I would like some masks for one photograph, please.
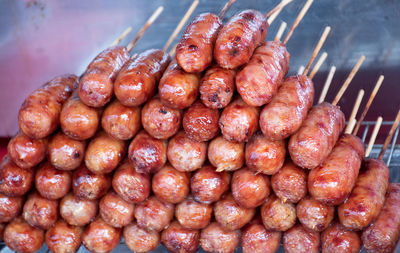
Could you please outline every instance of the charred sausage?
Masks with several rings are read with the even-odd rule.
[[[114,227],[119,228],[123,227],[127,225],[133,221],[134,217],[134,205],[124,200],[120,197],[113,191],[111,191],[104,196],[103,196],[99,203],[99,209],[100,215],[105,222]]]
[[[19,167],[11,161],[8,155],[5,155],[0,164],[0,194],[4,194],[8,196],[13,197],[22,196],[29,191],[33,184],[34,178],[34,172],[33,168],[25,169]]]
[[[135,252],[142,253],[149,252],[155,250],[158,246],[160,242],[160,236],[159,232],[141,227],[139,227],[136,223],[132,223],[124,227],[123,231],[123,235],[125,242],[129,249]]]
[[[83,231],[82,227],[73,226],[69,224],[62,220],[58,220],[55,225],[46,232],[45,237],[45,241],[50,251],[54,253],[60,253],[77,252],[81,244],[81,238]]]
[[[283,238],[283,245],[285,252],[290,253],[316,253],[320,252],[320,236],[319,232],[309,231],[300,224],[298,224],[293,227],[284,233]]]
[[[195,253],[199,246],[200,232],[197,230],[186,228],[181,225],[176,221],[174,221],[161,233],[161,242],[166,248],[169,252],[178,253],[185,252],[190,253]]]
[[[105,195],[108,191],[111,186],[111,179],[110,175],[104,174],[95,174],[87,169],[85,165],[81,165],[79,168],[74,171],[72,179],[72,187],[74,194],[81,198],[92,200],[98,199]]]
[[[352,231],[348,230],[338,222],[334,222],[329,228],[322,232],[321,237],[321,244],[323,253],[334,253],[339,252],[352,253],[356,253],[360,252],[361,248],[361,241],[359,233]]]
[[[174,205],[160,200],[154,196],[152,196],[147,199],[136,206],[134,213],[137,223],[141,227],[147,228],[153,230],[160,231],[167,227],[170,222],[173,218],[174,214]]]
[[[82,199],[78,197],[71,193],[68,193],[60,202],[60,214],[63,219],[69,224],[75,226],[84,226],[91,222],[97,214],[98,210],[98,200],[92,200]]]
[[[331,223],[334,217],[334,212],[335,210],[333,206],[329,206],[322,203],[308,196],[306,196],[297,204],[296,208],[297,216],[302,225],[308,229],[308,230],[313,231],[320,232],[326,229]]]
[[[183,227],[191,229],[201,229],[206,227],[210,222],[212,215],[212,208],[211,204],[202,203],[195,201],[192,197],[188,197],[183,201],[176,206],[175,212],[175,216],[177,220]]]
[[[240,230],[230,230],[223,228],[218,222],[213,222],[201,231],[200,239],[200,243],[203,250],[208,252],[225,253],[230,253],[234,252],[239,245],[240,241],[240,234],[241,236]]]
[[[220,136],[210,141],[208,149],[208,159],[212,165],[216,167],[217,171],[233,171],[238,169],[242,167],[244,163],[245,157],[244,147],[244,143],[231,142],[225,139],[221,136]]]
[[[28,224],[22,217],[18,217],[11,222],[7,225],[4,231],[4,241],[9,248],[17,252],[24,253],[32,253],[38,251],[44,243],[44,231],[40,229],[34,227]]]
[[[35,177],[35,183],[36,189],[44,198],[55,200],[61,198],[67,194],[71,190],[72,177],[71,172],[67,171],[58,170],[52,166],[49,162],[47,162],[40,165],[36,172]]]

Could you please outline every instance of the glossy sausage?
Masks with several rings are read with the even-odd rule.
[[[126,226],[125,226],[123,230],[123,234],[124,240],[129,249],[135,252],[142,253],[149,252],[155,250],[158,246],[160,242],[160,236],[159,232],[152,230],[140,227],[136,223],[132,223]]]
[[[213,210],[211,204],[202,203],[195,201],[192,197],[188,197],[183,201],[176,206],[175,211],[175,216],[177,220],[183,227],[191,229],[201,229],[206,227],[210,222],[212,215]]]
[[[178,253],[184,252],[191,253],[195,253],[199,246],[200,231],[186,228],[181,225],[176,221],[174,221],[161,233],[161,242],[166,248],[169,252]]]
[[[32,192],[28,197],[24,205],[23,210],[22,216],[30,225],[41,229],[46,230],[53,226],[58,219],[58,208],[59,204],[57,200],[50,200],[42,197],[36,192]]]
[[[321,232],[327,228],[331,223],[334,217],[335,211],[335,207],[326,205],[314,199],[309,196],[305,196],[297,205],[296,208],[297,216],[302,225],[311,231]]]
[[[137,223],[141,227],[147,228],[153,230],[160,231],[166,228],[174,216],[174,205],[160,200],[154,196],[151,196],[136,206],[134,213]]]
[[[73,226],[69,224],[62,220],[58,220],[56,224],[46,232],[45,237],[45,241],[50,251],[54,253],[68,253],[77,252],[81,244],[81,238],[83,231],[82,227]]]
[[[134,217],[134,205],[124,200],[113,191],[111,191],[104,196],[103,196],[99,203],[99,212],[102,219],[111,226],[119,228],[123,227],[127,225],[133,221]]]
[[[217,171],[233,171],[238,169],[242,167],[245,160],[244,143],[232,142],[227,140],[221,136],[220,136],[210,141],[208,149],[208,159],[210,163],[216,167]]]
[[[282,233],[278,231],[273,231],[265,229],[261,221],[258,217],[247,226],[243,229],[241,239],[241,245],[244,253],[272,253],[277,252],[281,241]]]
[[[268,198],[264,204],[262,205],[260,210],[261,212],[262,221],[266,229],[277,231],[285,231],[289,229],[295,225],[296,221],[296,207],[291,203],[286,202],[286,203],[282,202],[279,198],[272,194]]]
[[[283,247],[286,253],[320,253],[320,234],[317,232],[311,232],[304,228],[301,224],[298,224],[293,227],[284,233],[283,238]]]
[[[89,200],[80,198],[69,192],[60,202],[60,214],[63,219],[69,224],[75,226],[84,226],[91,222],[97,214],[98,210],[98,200]]]
[[[12,197],[22,196],[28,192],[33,185],[34,177],[34,172],[33,168],[28,169],[24,169],[19,167],[11,161],[8,155],[5,155],[2,160],[0,164],[0,193]]]
[[[73,172],[72,183],[72,187],[74,194],[80,198],[91,200],[99,199],[106,194],[111,186],[111,179],[110,175],[104,174],[95,174],[86,168],[86,166],[82,165],[77,169]]]
[[[45,162],[39,166],[36,172],[35,177],[35,183],[36,189],[44,198],[55,200],[63,197],[70,191],[72,182],[72,176],[71,172],[67,171],[58,170],[52,166],[49,162]]]
[[[22,253],[32,253],[38,251],[42,246],[44,242],[44,231],[40,229],[34,227],[30,225],[25,221],[24,221],[22,217],[18,217],[11,222],[7,225],[4,231],[4,242],[11,250]]]
[[[217,222],[213,222],[201,231],[200,239],[200,243],[203,250],[207,252],[227,253],[231,253],[235,251],[235,249],[239,246],[240,242],[240,237],[241,235],[240,230],[228,230],[224,228]]]
[[[328,228],[322,232],[321,237],[322,253],[334,253],[338,252],[349,253],[356,253],[360,252],[361,248],[361,241],[359,233],[352,231],[348,230],[339,223],[335,222]]]
[[[5,223],[9,222],[18,216],[19,216],[22,210],[24,202],[24,199],[21,197],[10,197],[3,194],[0,194],[0,223]]]

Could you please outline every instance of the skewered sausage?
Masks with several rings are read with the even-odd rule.
[[[21,168],[12,162],[8,155],[5,155],[0,165],[0,193],[11,197],[22,196],[29,191],[33,184],[34,178],[34,172],[32,168],[26,169]]]
[[[274,192],[283,202],[287,201],[293,203],[297,203],[306,196],[307,192],[307,175],[305,170],[297,166],[290,161],[287,161],[279,171],[271,177],[271,185]]]
[[[74,171],[72,179],[72,188],[75,195],[81,198],[92,200],[98,199],[105,195],[111,186],[111,179],[110,175],[104,174],[95,174],[89,170],[83,164],[79,168]]]
[[[176,221],[174,221],[161,233],[161,242],[166,248],[169,252],[178,253],[182,252],[193,253],[197,250],[199,246],[200,232],[197,230],[186,228],[181,225]]]
[[[252,170],[256,172],[265,174],[270,175],[277,173],[284,163],[286,154],[286,144],[285,140],[272,141],[267,139],[260,131],[250,138],[249,142],[247,142],[245,152],[246,165]]]
[[[339,137],[339,136],[345,125],[345,118],[343,112],[337,107],[325,102],[324,102],[311,109],[298,131],[290,137],[288,148],[291,158],[295,164],[303,168],[307,168],[311,169],[316,167],[323,163],[330,153]]]
[[[322,253],[330,253],[343,252],[356,253],[360,252],[361,248],[361,242],[360,235],[356,232],[348,230],[342,225],[338,222],[334,222],[329,228],[322,232],[321,237]]]
[[[188,194],[190,190],[189,183],[190,185],[190,174],[187,172],[181,172],[173,168],[171,165],[167,164],[153,176],[152,181],[152,189],[154,194],[160,199],[166,202],[174,204],[178,203],[184,200],[184,199]]]
[[[16,217],[20,215],[24,203],[24,199],[21,197],[10,197],[3,194],[0,194],[0,223],[5,223],[9,222]]]
[[[152,137],[145,131],[142,131],[138,133],[129,146],[128,154],[129,160],[133,163],[134,167],[138,172],[143,173],[155,173],[163,167],[167,160],[167,142],[163,140],[159,140]]]
[[[226,140],[237,142],[247,142],[250,137],[259,129],[259,109],[255,107],[249,106],[240,98],[238,98],[233,101],[226,107],[224,109],[219,120],[219,126],[223,135]]]
[[[85,72],[79,82],[79,96],[83,103],[92,107],[102,107],[110,101],[114,93],[114,81],[118,73],[125,63],[129,60],[130,56],[126,48],[121,46],[115,46],[104,50],[98,55],[94,59],[88,66]]]
[[[190,196],[176,206],[175,211],[175,216],[178,221],[183,227],[191,229],[201,229],[206,227],[210,222],[212,215],[212,208],[211,204],[200,203],[196,201]]]
[[[209,204],[218,201],[223,193],[224,193],[229,189],[230,179],[230,174],[224,171],[222,172],[216,172],[214,167],[207,165],[201,168],[194,173],[191,179],[191,191],[195,200],[199,202]]]
[[[232,177],[231,190],[233,196],[236,202],[240,205],[245,208],[255,208],[263,203],[270,193],[270,182],[268,177],[262,174],[255,174],[251,171],[246,168],[242,168],[242,169],[235,171]]]
[[[132,222],[134,218],[134,205],[124,200],[120,197],[113,191],[109,191],[100,201],[99,204],[99,209],[100,215],[105,222],[114,227],[120,228],[125,226]]]
[[[257,10],[244,10],[231,18],[220,31],[217,38],[214,49],[214,58],[222,68],[234,69],[248,62],[253,54],[254,50],[265,40],[269,25],[265,16]]]
[[[297,216],[302,225],[308,229],[308,230],[320,232],[324,230],[329,226],[332,221],[334,217],[334,207],[326,205],[308,196],[307,196],[298,203],[296,207]]]
[[[167,139],[175,134],[179,130],[181,126],[182,116],[182,111],[178,109],[174,109],[170,107],[163,104],[160,99],[156,97],[157,98],[153,98],[145,104],[142,110],[142,125],[145,130],[153,137],[157,139]]]
[[[18,118],[20,129],[29,137],[37,139],[43,138],[49,135],[58,128],[60,121],[60,113],[63,104],[71,94],[76,85],[77,77],[74,75],[66,75],[53,78],[53,79],[45,84],[40,88],[36,90],[27,97],[20,108]]]
[[[83,160],[86,148],[86,142],[72,139],[61,132],[60,132],[53,136],[48,145],[49,159],[52,165],[61,170],[73,170],[77,168],[81,164]]]
[[[156,90],[157,85],[163,73],[170,62],[170,57],[166,52],[156,49],[151,49],[145,51],[134,58],[128,61],[118,74],[114,84],[114,91],[116,96],[121,103],[126,106],[138,106],[144,103],[152,97]]]
[[[276,195],[271,194],[266,201],[261,207],[261,213],[262,221],[266,229],[278,231],[285,231],[289,229],[295,225],[296,221],[296,210],[295,206],[291,203],[286,202],[286,203],[282,202]]]
[[[241,241],[242,247],[244,253],[272,253],[277,252],[281,241],[282,233],[278,231],[273,231],[265,229],[260,219],[258,217],[252,221],[249,225],[245,227],[242,233]]]
[[[81,244],[81,238],[83,231],[82,227],[73,226],[69,224],[62,220],[58,220],[56,224],[46,232],[45,237],[45,241],[50,251],[54,253],[60,253],[77,252]]]
[[[139,226],[158,231],[160,231],[167,227],[170,222],[173,218],[174,214],[174,205],[163,201],[158,199],[154,196],[150,196],[150,197],[136,206],[134,213],[136,219]]]
[[[68,193],[60,202],[60,214],[63,219],[69,224],[75,226],[84,226],[90,222],[96,216],[98,209],[98,200],[92,200],[82,199],[78,197],[71,193]]]
[[[141,202],[145,200],[150,194],[151,188],[151,182],[150,175],[137,172],[131,164],[127,162],[125,162],[116,170],[113,176],[112,182],[112,186],[115,191],[126,201],[130,203],[136,204]]]
[[[289,69],[290,56],[284,44],[280,42],[270,41],[264,43],[255,50],[249,61],[236,75],[236,87],[239,94],[246,103],[251,106],[261,106],[265,104],[268,104],[275,95]]]
[[[352,230],[360,230],[367,226],[377,218],[385,200],[385,195],[389,182],[389,170],[383,161],[376,159],[370,159],[364,162],[364,167],[357,179],[356,184],[350,196],[343,204],[338,207],[338,214],[341,224]]]
[[[8,154],[10,158],[15,164],[21,168],[25,168],[26,169],[34,167],[42,161],[45,157],[47,149],[47,139],[33,139],[26,135],[22,132],[20,132],[9,141],[7,148]]]
[[[176,59],[179,65],[187,72],[201,72],[207,68],[211,63],[213,59],[213,55],[214,45],[218,35],[218,33],[222,26],[222,23],[219,17],[211,13],[202,13],[194,18],[190,24],[187,27],[180,41],[176,47]]]
[[[49,162],[47,162],[40,165],[36,172],[35,177],[35,185],[38,192],[44,197],[48,199],[52,199],[53,200],[61,198],[67,194],[71,188],[72,176],[69,171],[63,171],[55,169]]]
[[[186,136],[185,131],[179,131],[174,137],[169,140],[167,152],[168,161],[170,162],[172,166],[178,170],[183,172],[187,172],[194,171],[201,167],[205,161],[207,157],[207,142],[199,142],[192,140]]]
[[[121,104],[118,100],[115,100],[107,106],[103,113],[101,123],[103,128],[106,133],[115,138],[121,140],[127,140],[132,138],[139,130],[141,126],[140,121],[141,123],[140,109],[134,106],[130,107],[125,106]]]
[[[53,226],[58,219],[58,206],[59,204],[57,200],[50,200],[42,197],[36,192],[32,192],[28,197],[24,205],[23,210],[22,216],[30,225],[41,229],[46,230]]]
[[[352,190],[357,179],[361,163],[364,156],[364,144],[361,139],[353,135],[348,134],[344,134],[338,141],[331,153],[322,165],[311,170],[308,177],[308,190],[312,197],[319,201],[329,205],[337,205],[342,203],[348,197]]]
[[[220,136],[210,141],[208,149],[208,158],[211,164],[217,168],[217,171],[233,171],[238,169],[242,167],[244,163],[245,157],[244,147],[244,143],[231,142],[225,139],[221,136]]]
[[[293,134],[298,130],[305,119],[309,110],[312,106],[314,97],[314,86],[312,81],[307,76],[301,75],[297,75],[286,78],[281,85],[276,95],[272,99],[270,103],[263,108],[260,114],[260,127],[265,136],[270,139],[277,140],[285,139]]]
[[[160,242],[160,236],[159,232],[152,230],[140,227],[136,223],[132,223],[124,227],[123,231],[123,235],[125,242],[129,249],[135,252],[142,253],[149,252],[155,250],[158,246]]]
[[[18,217],[11,222],[7,225],[4,231],[4,241],[9,248],[17,252],[24,253],[32,253],[38,251],[44,243],[44,231],[40,229],[34,227],[28,224],[22,217]]]
[[[319,232],[309,231],[300,224],[298,224],[293,227],[284,233],[283,238],[283,245],[285,252],[290,253],[316,253],[320,252],[320,236]]]
[[[394,251],[396,244],[399,240],[400,236],[400,183],[390,183],[387,190],[385,202],[381,211],[379,215],[372,225],[367,228],[362,234],[362,240],[367,251],[368,252],[390,252]]]
[[[208,69],[201,80],[199,89],[200,95],[201,100],[205,106],[214,109],[221,109],[227,106],[230,102],[233,96],[235,89],[235,79],[236,71],[222,68],[217,65],[215,65]]]
[[[240,230],[228,230],[224,228],[217,222],[213,222],[201,231],[200,239],[200,243],[203,250],[208,252],[225,253],[230,253],[234,252],[239,245],[240,241]]]

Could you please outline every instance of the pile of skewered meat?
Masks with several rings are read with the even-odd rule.
[[[131,58],[126,47],[116,46],[104,50],[90,64],[82,76],[68,75],[56,77],[32,93],[23,103],[18,116],[20,131],[8,144],[8,153],[0,164],[0,234],[8,247],[19,252],[36,252],[45,242],[51,252],[76,252],[82,243],[90,252],[111,252],[123,238],[130,250],[137,252],[153,251],[161,242],[170,252],[194,252],[201,246],[206,252],[232,252],[240,245],[244,252],[275,252],[282,243],[286,252],[359,252],[363,244],[368,252],[392,252],[400,235],[400,183],[389,183],[389,169],[380,159],[364,159],[364,143],[355,135],[342,133],[345,126],[345,116],[337,105],[325,102],[313,106],[314,90],[312,79],[304,73],[287,77],[290,57],[284,41],[265,41],[268,29],[267,17],[256,10],[246,10],[234,15],[224,26],[218,16],[208,13],[197,16],[186,29],[171,58],[164,50],[150,49]]]

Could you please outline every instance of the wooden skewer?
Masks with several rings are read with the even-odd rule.
[[[279,4],[272,10],[266,14],[266,16],[268,19],[267,21],[270,26],[277,17],[286,5],[293,1],[291,0],[282,0],[280,4]]]
[[[383,158],[387,148],[389,144],[392,139],[396,129],[397,129],[398,126],[400,121],[400,109],[398,112],[395,120],[384,143],[381,151],[378,158],[382,160],[382,158]]]
[[[351,132],[357,122],[357,120],[356,119],[352,119],[352,120],[348,122],[348,124],[349,132],[344,132],[350,134],[351,134]]]
[[[307,1],[301,10],[299,14],[293,24],[285,38],[283,42],[284,44],[288,44],[287,43],[292,35],[294,31],[297,27],[306,13],[310,7],[314,0],[307,0]]]
[[[326,52],[323,52],[322,54],[316,63],[309,76],[310,80],[311,78],[312,80],[317,73],[319,69],[325,61],[328,55]]]
[[[224,6],[220,12],[219,14],[219,18],[222,20],[225,15],[227,11],[236,1],[237,0],[229,0]]]
[[[330,69],[329,73],[326,80],[320,95],[318,102],[318,104],[323,102],[324,101],[333,78],[334,74],[336,70],[336,67],[334,66],[333,65]]]
[[[383,119],[380,115],[377,120],[370,138],[365,154],[365,157],[369,157],[369,156],[371,152],[376,139],[378,133],[380,129]]]
[[[345,130],[345,134],[346,133],[350,134],[352,131],[354,127],[354,124],[352,127],[350,123],[356,122],[355,120],[357,112],[358,112],[361,102],[365,92],[364,91],[362,88],[359,92],[354,105],[350,116],[348,122],[349,122]]]
[[[383,75],[380,75],[372,92],[362,113],[354,130],[353,134],[356,136],[361,125],[361,123],[364,119],[375,97],[380,88],[382,83],[383,83],[384,77]]]
[[[111,43],[111,46],[117,46],[128,34],[132,31],[132,27],[130,25],[129,27],[125,29],[121,35]]]
[[[360,67],[365,59],[365,57],[363,54],[359,59],[354,67],[347,78],[346,79],[341,88],[337,94],[335,98],[332,103],[333,106],[337,105],[337,104],[341,98],[351,82],[355,75],[358,71]]]
[[[307,75],[309,70],[310,70],[311,66],[313,62],[317,56],[327,37],[332,27],[328,26],[324,29],[324,31],[313,52],[310,58],[308,63],[307,64],[303,73],[303,75]]]
[[[280,26],[274,39],[275,42],[279,42],[287,26],[287,23],[283,21],[282,22]]]
[[[304,71],[305,67],[302,65],[301,65],[298,70],[297,73],[299,75],[301,75]]]

